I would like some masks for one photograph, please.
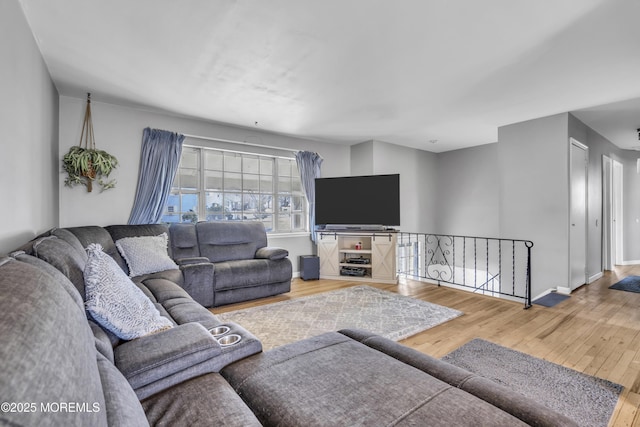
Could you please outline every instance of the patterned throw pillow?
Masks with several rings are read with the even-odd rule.
[[[168,256],[168,237],[166,232],[156,236],[151,236],[129,237],[120,239],[115,242],[117,248],[129,267],[129,277],[134,277],[166,270],[171,270],[179,268],[173,260]]]
[[[86,299],[85,306],[96,321],[122,339],[129,340],[170,328],[174,325],[170,320],[162,316],[149,298],[128,278],[126,274],[109,255],[103,252],[101,244],[92,244],[87,247],[88,260],[84,272]]]

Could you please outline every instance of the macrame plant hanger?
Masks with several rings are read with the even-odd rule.
[[[92,121],[91,108],[91,94],[87,92],[87,101],[82,129],[80,139],[79,147],[84,148],[87,150],[95,150],[96,146]],[[83,174],[87,179],[87,188],[88,192],[92,192],[92,183],[96,176],[96,171],[91,163],[91,159],[89,159],[88,170]]]

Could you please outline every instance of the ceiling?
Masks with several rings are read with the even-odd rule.
[[[495,142],[499,126],[569,111],[621,148],[640,147],[636,130],[640,124],[640,0],[317,0],[19,0],[60,95],[83,97],[91,91],[93,100],[147,108],[288,135],[346,144],[377,140],[438,152]]]

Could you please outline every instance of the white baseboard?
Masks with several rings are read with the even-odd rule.
[[[640,260],[630,260],[628,261],[623,261],[619,264],[622,265],[636,265],[640,264]]]
[[[563,287],[559,286],[556,288],[556,292],[562,294],[566,295],[570,295],[571,293],[571,289],[568,287]]]
[[[587,284],[590,284],[594,282],[602,277],[603,277],[603,272],[599,272],[589,277]]]

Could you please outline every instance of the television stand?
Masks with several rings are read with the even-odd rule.
[[[318,254],[320,262],[320,279],[363,281],[397,284],[396,257],[396,246],[397,236],[395,231],[332,230],[334,231],[325,230],[318,233]]]
[[[385,231],[386,227],[382,225],[372,225],[362,224],[364,225],[356,224],[327,224],[324,230],[327,231]]]

